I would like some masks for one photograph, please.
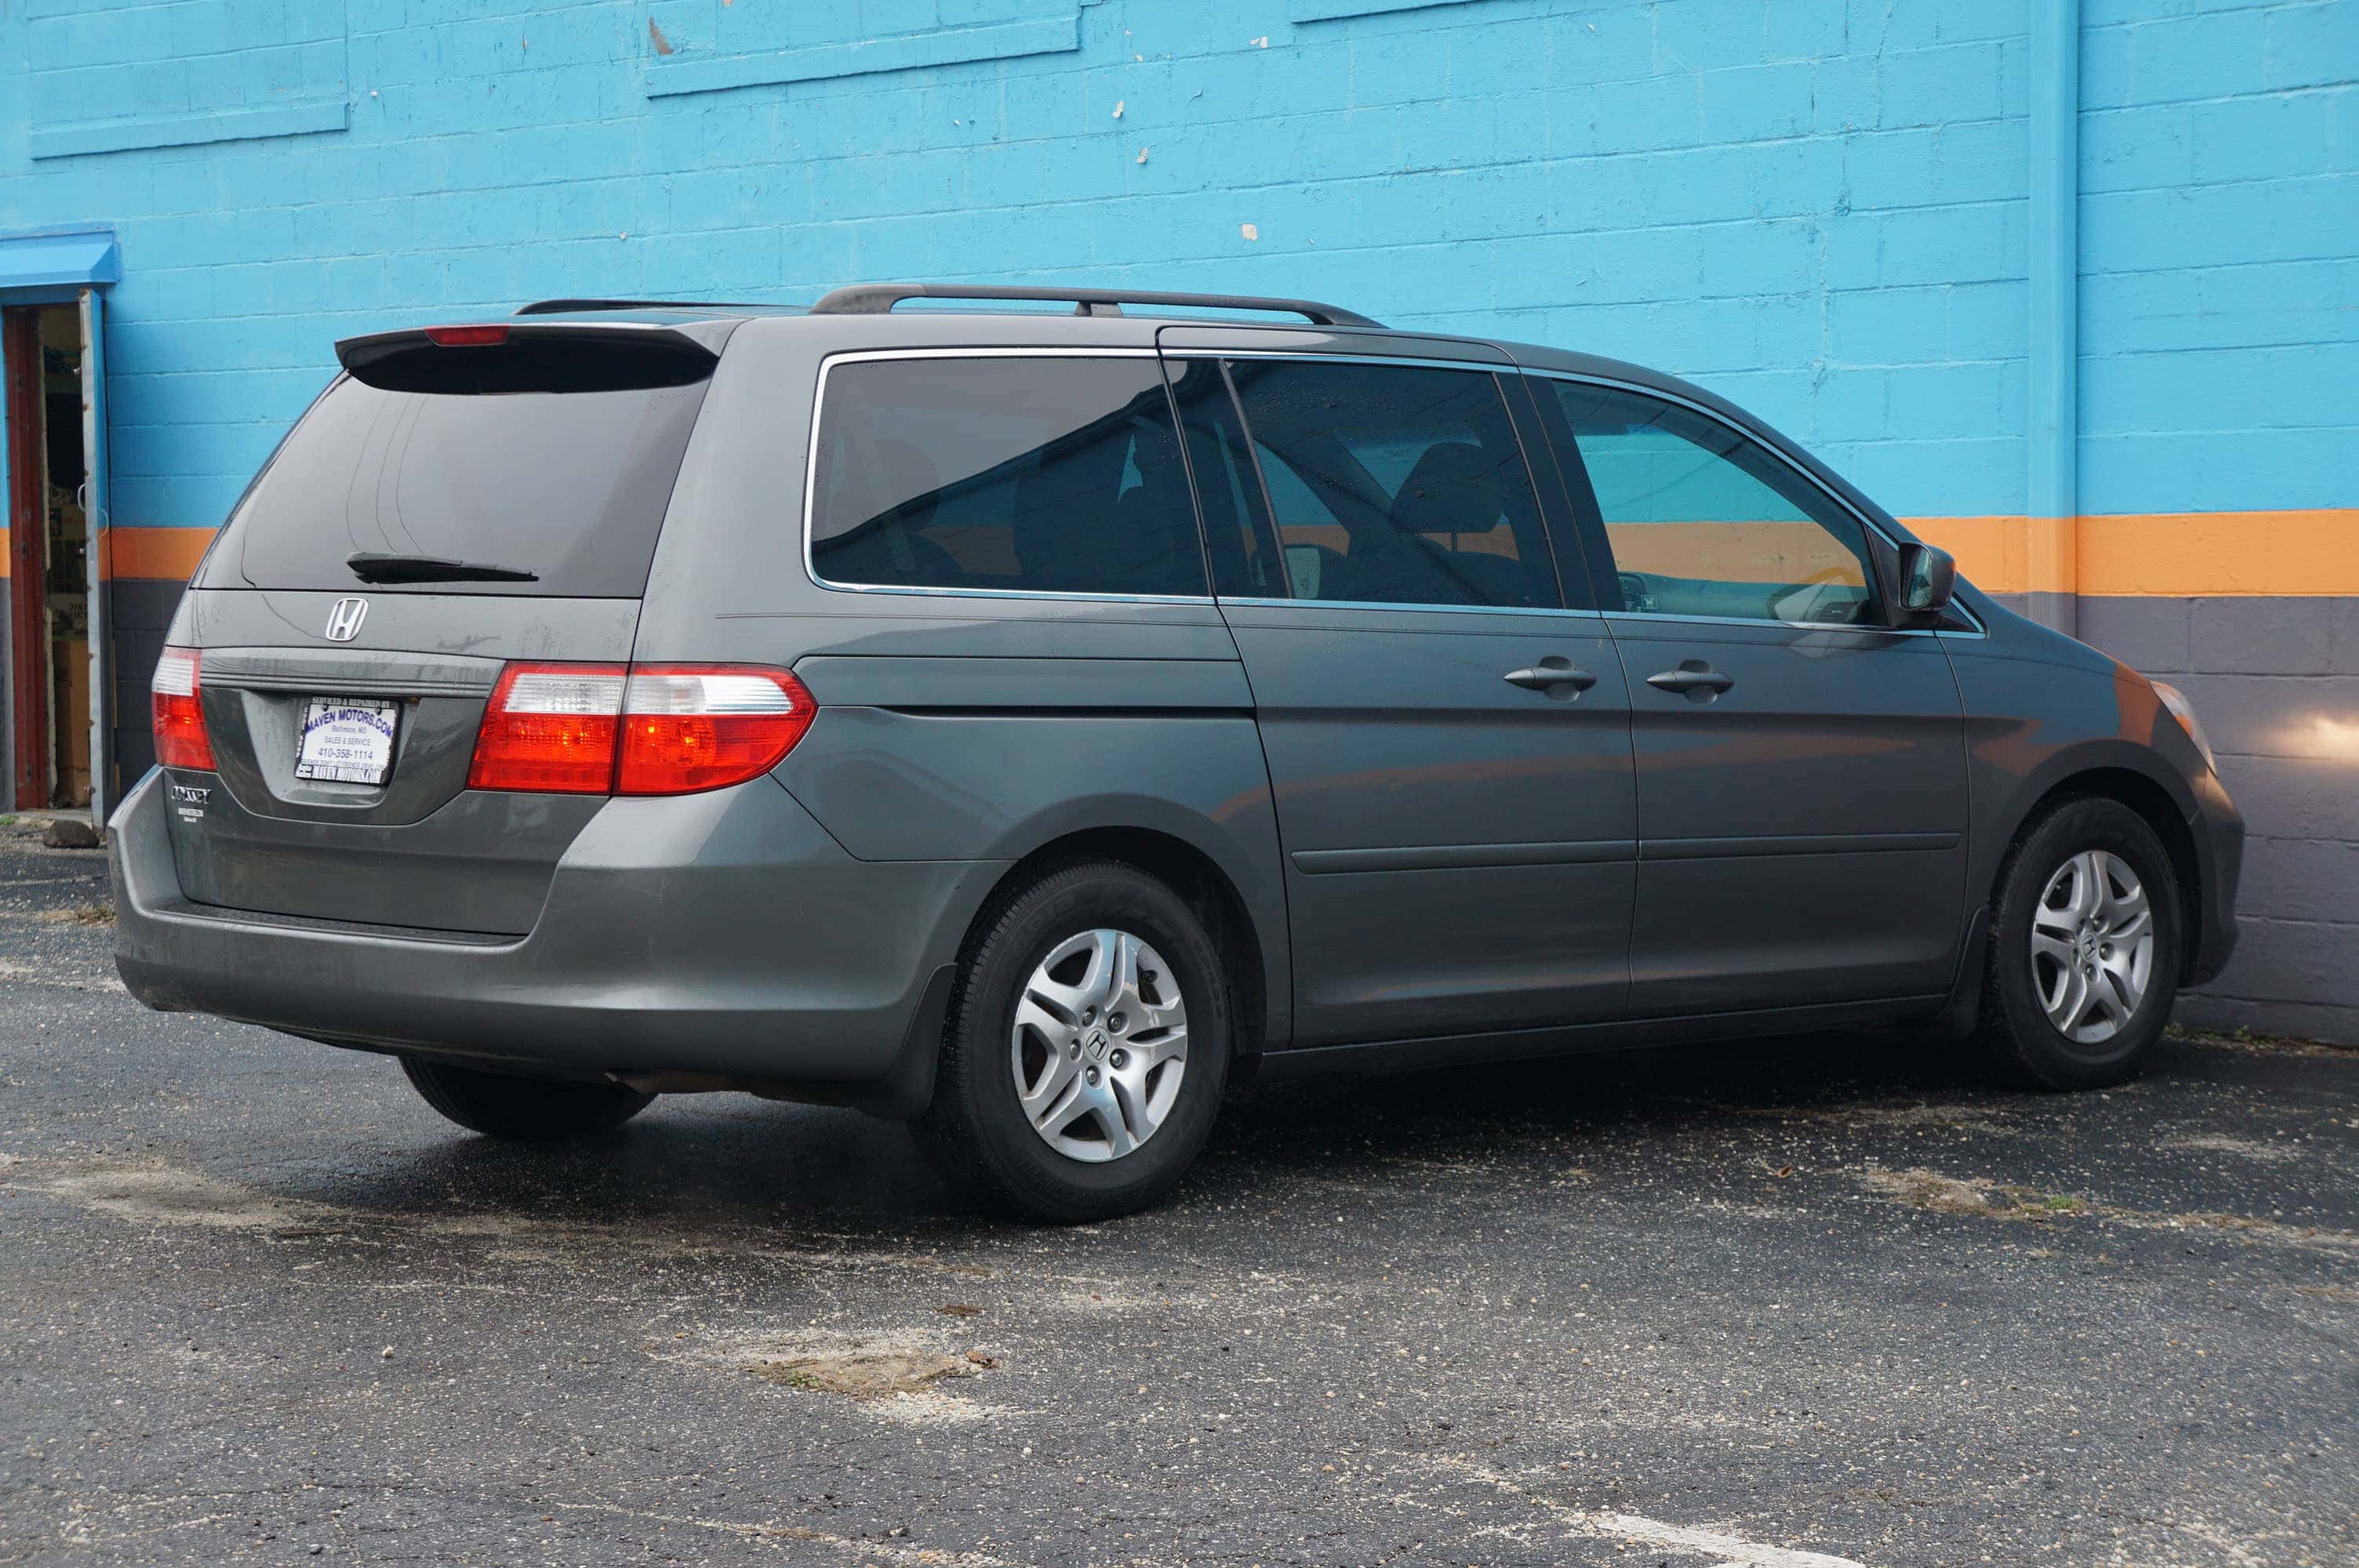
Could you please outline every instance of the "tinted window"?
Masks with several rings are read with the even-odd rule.
[[[1875,620],[1865,538],[1861,524],[1758,446],[1700,413],[1656,399],[1561,381],[1550,383],[1570,423],[1630,611],[1851,625]]]
[[[435,556],[530,571],[536,581],[419,582],[405,590],[630,598],[643,593],[662,520],[707,384],[589,392],[469,395],[388,390],[344,377],[315,403],[242,500],[203,579],[208,586],[340,590],[363,586],[345,560],[355,553]],[[405,591],[400,585],[370,584],[370,592]]]
[[[844,362],[829,370],[821,414],[810,550],[821,579],[847,584],[1195,596],[1207,591],[1201,547],[1169,400],[1153,358],[1019,357],[983,356]]]
[[[1215,579],[1221,591],[1234,597],[1287,597],[1288,587],[1264,506],[1254,461],[1220,361],[1210,359],[1173,361],[1173,391],[1201,512]]]
[[[1229,364],[1277,532],[1278,560],[1256,586],[1223,590],[1271,594],[1270,579],[1282,579],[1285,598],[1351,602],[1554,607],[1561,602],[1524,459],[1496,382],[1486,373],[1329,362],[1240,360]]]

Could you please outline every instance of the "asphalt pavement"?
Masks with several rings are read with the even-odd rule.
[[[1925,1042],[1812,1038],[1266,1089],[1230,1109],[1197,1173],[1163,1209],[1103,1227],[1042,1231],[990,1221],[929,1173],[904,1130],[852,1114],[726,1097],[668,1098],[621,1132],[565,1148],[505,1148],[461,1132],[419,1101],[391,1061],[135,1005],[114,979],[103,859],[0,828],[0,1563],[610,1563],[1669,1565],[2354,1564],[2359,1552],[2359,1053],[2276,1042],[2174,1038],[2148,1076],[2104,1095],[2004,1092]]]

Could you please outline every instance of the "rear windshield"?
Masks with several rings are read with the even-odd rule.
[[[635,597],[643,594],[662,520],[708,383],[623,390],[466,395],[386,390],[346,376],[333,384],[302,420],[240,503],[201,581],[208,587],[568,596]],[[366,582],[346,563],[354,555],[439,557],[533,574],[530,580]]]

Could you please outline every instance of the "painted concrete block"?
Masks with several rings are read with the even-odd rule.
[[[2096,596],[2084,599],[2078,608],[2080,639],[2141,672],[2154,676],[2179,676],[2195,668],[2190,604],[2187,600]]]
[[[2201,598],[2188,601],[2190,622],[2191,668],[2207,674],[2325,675],[2332,671],[2332,621],[2339,600],[2288,598],[2238,599]]]

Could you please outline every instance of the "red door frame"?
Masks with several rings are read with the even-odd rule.
[[[49,664],[45,598],[47,518],[41,483],[43,406],[38,317],[35,308],[15,308],[0,312],[0,367],[5,367],[5,402],[9,573],[11,706],[14,745],[10,795],[16,809],[46,808],[49,802]]]

